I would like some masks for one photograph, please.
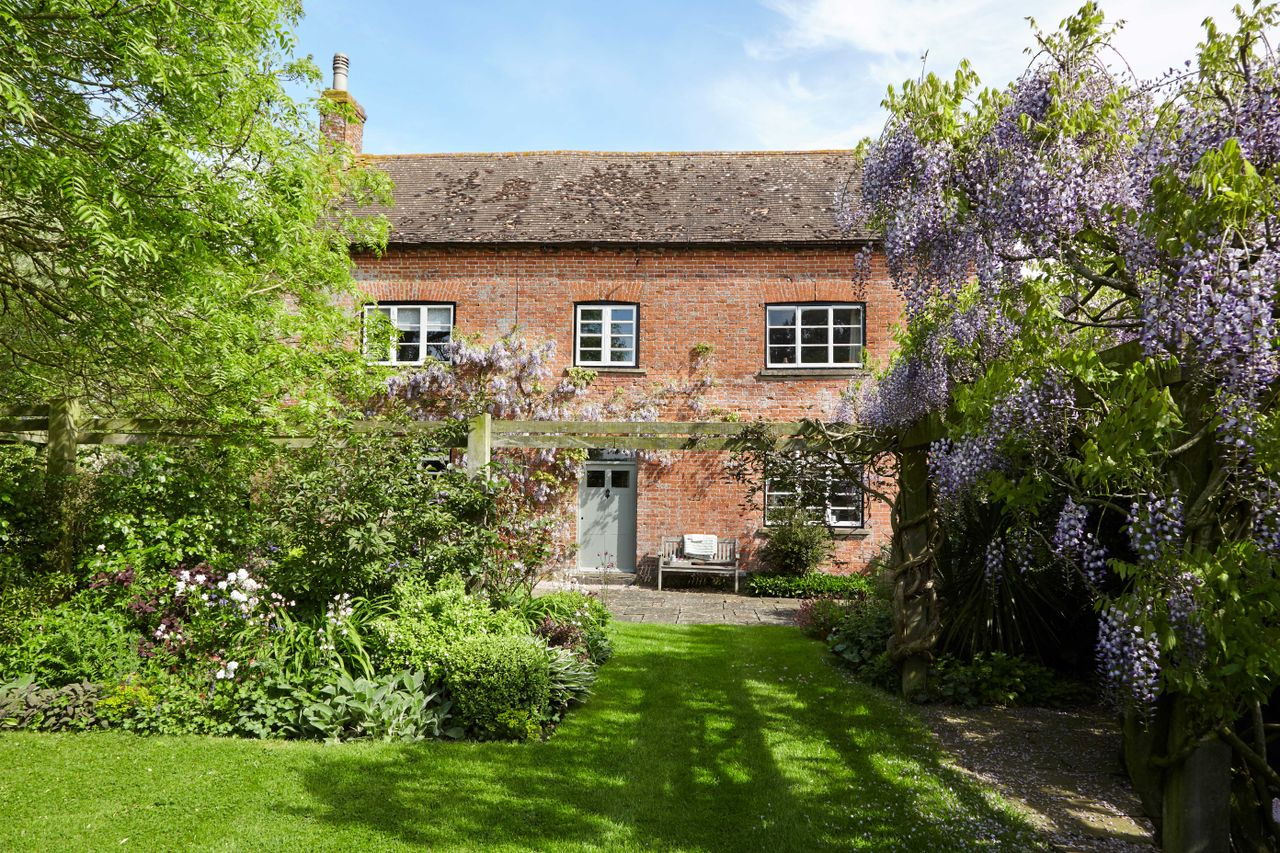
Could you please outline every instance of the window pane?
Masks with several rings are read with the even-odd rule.
[[[795,326],[795,308],[768,308],[768,325],[773,326]]]
[[[613,335],[610,339],[610,346],[614,349],[631,349],[633,346],[633,338],[629,335]]]
[[[801,310],[801,326],[824,326],[828,325],[829,319],[829,313],[827,308],[809,308]]]
[[[610,353],[610,361],[613,363],[620,363],[625,364],[630,363],[633,359],[632,350],[627,350],[613,349]]]
[[[851,307],[847,308],[832,308],[832,323],[835,325],[853,325],[855,309]]]
[[[836,508],[831,511],[831,523],[839,525],[856,526],[860,524],[861,520],[861,514],[859,510],[855,509],[844,509]]]
[[[628,322],[623,323],[615,322],[610,325],[610,333],[617,335],[628,335],[632,334],[634,326],[632,323]]]
[[[833,353],[832,357],[833,363],[842,364],[855,364],[858,360],[856,356],[858,348],[852,345],[836,345],[833,349]]]
[[[853,342],[859,344],[864,343],[863,338],[863,330],[859,325],[852,328],[853,336]]]
[[[427,309],[427,317],[428,323],[435,325],[452,326],[452,309],[446,306],[434,306]]]
[[[580,312],[580,319],[585,322],[588,321],[602,321],[602,310],[598,308],[583,308]]]
[[[426,356],[444,362],[449,362],[451,359],[451,348],[447,345],[435,345],[429,344],[425,347],[426,351]]]
[[[796,360],[796,352],[793,346],[785,347],[770,347],[770,353],[769,358],[770,364],[794,364]]]
[[[396,317],[396,326],[399,328],[416,328],[420,325],[421,319],[421,309],[417,307],[402,307],[397,308]]]
[[[835,344],[849,344],[853,342],[852,334],[854,330],[850,327],[837,327],[832,330],[832,339]]]
[[[824,345],[821,346],[801,346],[801,362],[804,364],[822,364],[827,363],[828,355],[828,348]]]
[[[428,344],[446,344],[450,342],[451,338],[451,330],[447,329],[442,330],[434,329],[428,329],[425,337]]]
[[[580,338],[580,345],[584,348],[591,348],[598,349],[602,347],[602,336],[598,335],[585,335]]]
[[[603,324],[600,322],[585,322],[580,325],[580,333],[584,335],[598,335],[602,334],[603,328]]]
[[[794,327],[785,327],[783,328],[773,328],[769,330],[769,343],[772,345],[793,345],[795,341],[796,332]]]
[[[611,484],[613,488],[618,488],[625,489],[630,487],[630,470],[613,470],[611,473]]]
[[[634,318],[634,308],[630,307],[614,307],[611,311],[611,316],[614,321],[632,321]]]
[[[601,359],[601,355],[602,351],[599,349],[584,349],[580,351],[579,360],[582,362],[599,362]]]
[[[397,348],[396,361],[401,362],[417,362],[420,358],[420,347],[417,342],[406,344],[402,342]]]
[[[603,488],[605,485],[605,472],[601,470],[589,470],[586,474],[586,484],[588,488]]]
[[[801,327],[801,344],[826,344],[828,340],[828,330],[825,326],[814,328]]]

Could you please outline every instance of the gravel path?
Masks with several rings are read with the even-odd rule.
[[[1120,759],[1120,730],[1114,716],[1099,708],[1056,710],[1037,708],[1000,709],[996,708],[965,709],[948,706],[923,706],[918,710],[962,769],[1023,806],[1037,826],[1047,833],[1058,848],[1065,851],[1154,851],[1151,822],[1143,815],[1137,795],[1131,789]]]

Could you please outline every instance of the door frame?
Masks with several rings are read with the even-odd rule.
[[[575,538],[576,551],[574,559],[575,569],[583,571],[599,571],[604,570],[597,566],[586,566],[582,565],[583,495],[587,472],[591,470],[599,470],[607,472],[618,470],[628,470],[631,475],[631,492],[634,502],[631,514],[630,530],[631,568],[618,567],[612,570],[627,574],[633,574],[637,571],[638,556],[636,552],[638,531],[638,465],[635,459],[623,459],[621,460],[588,460],[583,465],[582,475],[579,479],[576,511]],[[620,527],[620,539],[623,538]]]

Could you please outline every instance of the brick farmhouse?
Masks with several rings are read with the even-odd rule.
[[[730,412],[746,420],[830,419],[851,379],[888,354],[902,307],[877,250],[872,255],[870,280],[855,282],[855,254],[868,240],[837,228],[834,201],[855,171],[850,151],[626,153],[580,151],[383,155],[362,152],[364,111],[346,90],[345,57],[338,55],[331,98],[351,105],[346,115],[325,115],[321,131],[386,172],[395,183],[388,248],[383,254],[354,254],[359,287],[401,332],[381,360],[412,366],[460,334],[491,341],[515,329],[532,341],[556,341],[554,376],[580,365],[599,372],[591,393],[637,392],[658,386],[688,389],[662,405],[659,420],[721,419]],[[668,465],[640,462],[624,453],[593,453],[583,477],[576,523],[577,567],[651,571],[663,537],[697,532],[735,538],[748,568],[755,568],[766,520],[763,506],[744,506],[745,488],[726,477],[724,452],[674,452]],[[823,511],[838,538],[834,571],[860,571],[889,539],[888,509],[852,484],[832,479]],[[602,513],[603,500],[624,504]]]

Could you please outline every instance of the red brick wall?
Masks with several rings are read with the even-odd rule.
[[[890,286],[881,255],[873,258],[870,281],[854,285],[854,250],[848,247],[662,247],[658,248],[393,246],[382,256],[358,255],[355,259],[360,287],[377,301],[432,300],[457,303],[455,321],[461,333],[478,333],[487,341],[518,327],[529,339],[556,341],[556,376],[572,364],[573,303],[598,299],[639,303],[639,367],[645,374],[601,372],[594,386],[602,396],[620,388],[640,396],[662,383],[681,385],[709,370],[716,382],[698,395],[705,406],[736,413],[744,419],[793,420],[803,417],[831,418],[849,377],[763,377],[765,303],[819,301],[862,301],[866,303],[866,347],[870,360],[884,359],[892,345],[892,330],[901,313],[901,298]],[[672,467],[640,464],[638,502],[638,566],[652,565],[661,536],[695,531],[737,535],[744,555],[759,547],[760,508],[743,509],[744,488],[724,478],[724,453],[676,453]],[[868,499],[868,532],[840,540],[835,570],[859,570],[888,538],[888,509]],[[675,401],[661,416],[671,420],[695,419],[686,402]],[[704,370],[695,369],[694,346],[708,343],[714,349]]]

